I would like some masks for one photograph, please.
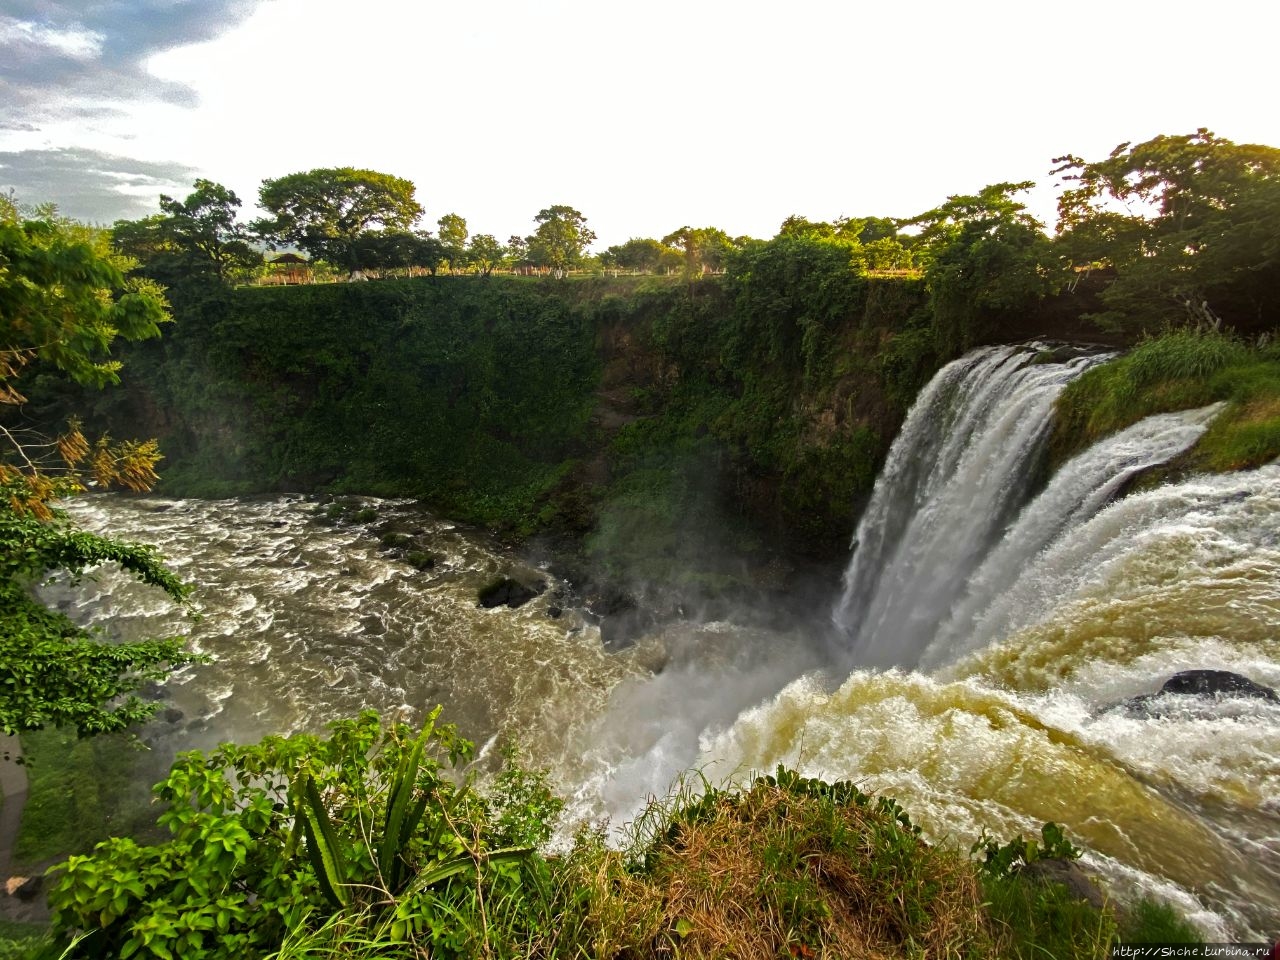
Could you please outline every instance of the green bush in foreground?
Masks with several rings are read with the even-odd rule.
[[[74,948],[74,956],[242,958],[269,954],[290,938],[358,925],[389,950],[429,952],[433,956],[470,956],[483,933],[485,898],[500,899],[520,884],[522,862],[547,834],[522,815],[533,809],[543,821],[557,809],[539,776],[506,777],[493,803],[444,777],[444,761],[454,764],[470,756],[473,745],[457,736],[453,726],[435,724],[438,709],[416,736],[403,724],[382,725],[372,712],[332,725],[330,736],[269,737],[256,746],[222,745],[207,756],[197,751],[181,755],[155,793],[168,806],[159,821],[173,836],[165,843],[145,846],[125,837],[99,843],[92,856],[71,857],[64,865],[50,896],[55,931],[64,938],[90,931]]]
[[[333,725],[329,737],[302,735],[182,755],[156,790],[171,839],[151,846],[119,837],[98,845],[93,855],[68,859],[51,894],[57,950],[74,957],[202,958],[463,957],[521,958],[814,957],[1105,957],[1116,928],[1110,909],[1097,910],[1060,885],[1022,873],[1035,860],[1079,855],[1058,827],[1046,824],[1041,841],[981,842],[982,864],[951,847],[930,845],[894,800],[866,795],[851,783],[810,780],[783,768],[738,790],[719,790],[705,784],[649,806],[622,850],[609,847],[603,829],[582,829],[569,852],[541,854],[561,809],[542,774],[508,761],[483,795],[447,776],[447,767],[469,757],[472,747],[449,726],[436,724],[437,710],[418,733],[403,724],[382,725],[372,712]]]

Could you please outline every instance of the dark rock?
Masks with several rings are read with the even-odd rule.
[[[360,622],[364,632],[369,635],[378,636],[382,635],[386,633],[386,627],[381,618],[375,615],[369,615],[362,618]]]
[[[1216,670],[1191,670],[1177,673],[1167,681],[1158,692],[1132,697],[1121,703],[1105,708],[1104,712],[1112,710],[1124,710],[1131,714],[1157,718],[1171,712],[1182,714],[1190,707],[1193,711],[1212,710],[1215,702],[1222,698],[1241,698],[1259,700],[1271,703],[1280,703],[1280,699],[1274,690],[1233,672]]]
[[[478,594],[478,603],[485,608],[492,608],[504,605],[514,609],[524,605],[542,593],[547,584],[539,582],[534,588],[507,577],[500,577],[481,588]]]
[[[1075,899],[1085,901],[1096,909],[1101,910],[1104,904],[1104,897],[1102,892],[1089,876],[1082,870],[1076,862],[1069,860],[1052,858],[1033,861],[1023,866],[1018,872],[1019,876],[1037,883],[1045,884],[1052,883],[1066,887]]]
[[[603,618],[623,614],[638,609],[638,602],[631,594],[615,590],[591,597],[588,603],[588,610],[596,616]]]
[[[184,719],[185,715],[183,711],[174,707],[168,707],[162,711],[160,715],[162,720],[167,723],[174,724],[178,723]]]
[[[1162,687],[1160,693],[1165,694],[1190,695],[1206,697],[1224,696],[1254,698],[1280,703],[1280,697],[1270,688],[1257,683],[1241,675],[1227,671],[1215,670],[1189,670],[1173,675]]]
[[[41,893],[43,886],[43,876],[37,875],[26,878],[11,890],[11,894],[21,901],[28,902],[33,900]]]
[[[637,607],[603,618],[599,625],[602,645],[607,649],[617,651],[631,646],[658,622],[652,611]]]
[[[557,619],[561,617],[563,612],[562,608],[558,606],[549,606],[547,609],[547,616],[553,619]]]

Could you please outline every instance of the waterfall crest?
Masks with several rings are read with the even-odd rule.
[[[1003,596],[1025,568],[1063,532],[1092,518],[1136,475],[1185,451],[1199,438],[1222,405],[1152,416],[1093,445],[1061,467],[1032,500],[1055,400],[1067,384],[1106,356],[1085,354],[1062,362],[1040,363],[1036,344],[1023,347],[995,347],[974,351],[940,371],[911,410],[855,535],[855,549],[833,619],[850,639],[851,660],[857,667],[937,667],[999,638],[1020,611]]]
[[[1107,356],[1098,354],[1074,356],[1062,362],[1043,362],[1043,344],[989,347],[974,351],[944,367],[921,393],[895,441],[856,532],[854,554],[844,577],[844,591],[834,613],[835,624],[851,638],[851,658],[860,667],[914,666],[941,621],[961,595],[970,573],[1025,503],[1035,479],[1049,431],[1053,403],[1067,384]]]

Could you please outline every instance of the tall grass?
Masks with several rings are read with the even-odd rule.
[[[1102,438],[1154,414],[1197,407],[1224,400],[1227,405],[1184,461],[1186,467],[1219,471],[1255,467],[1280,455],[1280,351],[1246,345],[1229,334],[1179,328],[1143,341],[1128,354],[1089,371],[1068,386],[1058,399],[1051,451],[1057,464]]]

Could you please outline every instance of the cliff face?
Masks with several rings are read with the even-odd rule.
[[[331,491],[420,498],[447,515],[519,538],[544,535],[571,565],[616,582],[717,594],[764,583],[786,589],[808,565],[842,563],[858,510],[915,393],[946,358],[936,353],[926,292],[920,280],[858,277],[846,264],[798,263],[761,257],[743,274],[688,283],[658,278],[558,282],[511,278],[447,277],[295,288],[241,289],[175,307],[176,322],[159,341],[129,346],[124,389],[59,400],[119,436],[157,436],[166,454],[162,491],[174,495],[218,496],[283,491]],[[1036,335],[1044,317],[1028,316],[1024,328],[999,330],[1008,339]]]

